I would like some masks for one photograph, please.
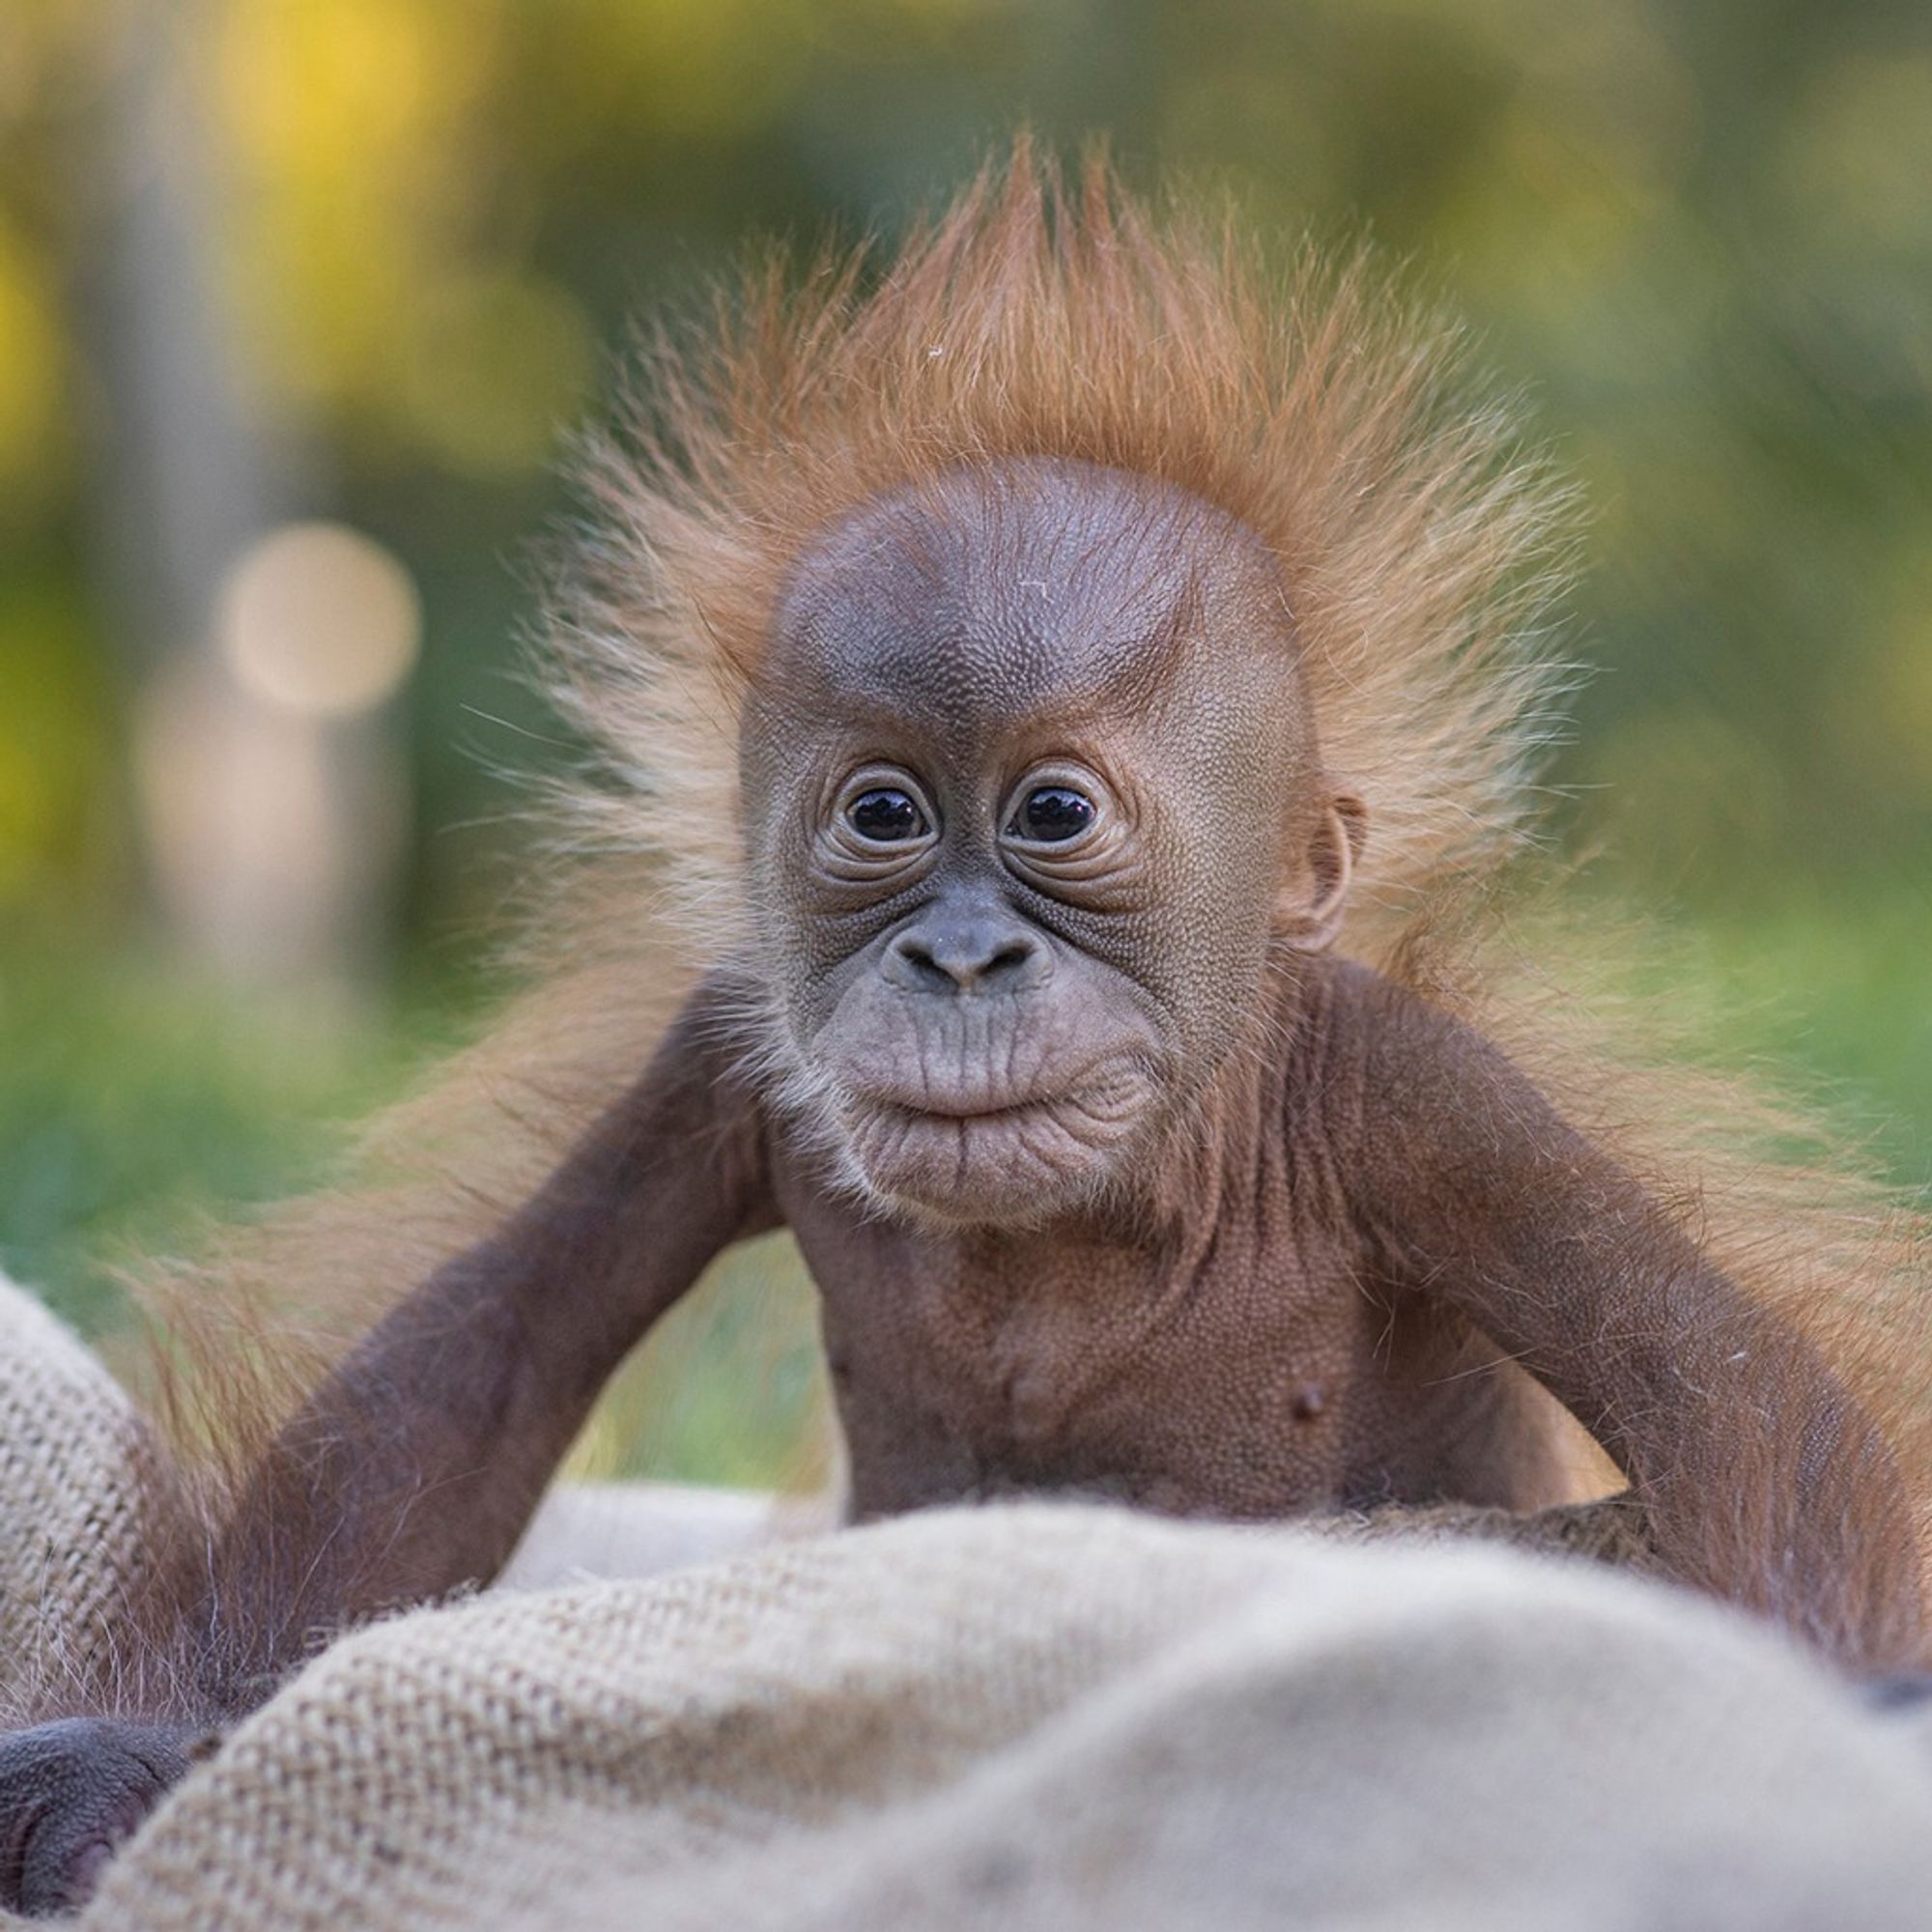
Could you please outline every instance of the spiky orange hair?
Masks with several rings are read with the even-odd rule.
[[[1024,143],[895,252],[825,256],[802,279],[767,259],[719,300],[712,329],[696,347],[656,341],[621,426],[594,451],[588,473],[599,515],[552,626],[547,680],[596,753],[597,774],[560,787],[568,883],[543,900],[531,988],[483,1042],[371,1133],[362,1187],[301,1203],[225,1243],[190,1279],[227,1303],[244,1290],[354,1324],[498,1218],[633,1077],[693,974],[734,955],[753,970],[738,838],[737,719],[788,570],[814,534],[877,493],[981,459],[1051,455],[1125,468],[1190,490],[1246,522],[1276,554],[1328,765],[1370,808],[1371,838],[1344,946],[1447,997],[1445,931],[1498,931],[1490,882],[1520,846],[1529,790],[1522,781],[1559,674],[1532,649],[1563,502],[1542,464],[1520,452],[1510,411],[1467,379],[1456,332],[1423,319],[1361,260],[1332,270],[1306,251],[1277,272],[1227,224],[1136,204],[1097,161],[1070,187]],[[1917,1394],[1927,1349],[1921,1217],[1845,1159],[1843,1136],[1733,1080],[1700,1071],[1588,971],[1592,948],[1549,921],[1531,925],[1526,976],[1478,945],[1455,993],[1580,1127],[1619,1154],[1745,1289],[1813,1340],[1889,1434],[1922,1503],[1932,1487],[1932,1410]],[[1712,1538],[1762,1549],[1765,1499],[1738,1470],[1709,1470],[1736,1506],[1711,1510]],[[223,1424],[276,1413],[278,1396],[243,1397],[231,1378],[212,1399]],[[1586,1001],[1551,993],[1579,978],[1596,986]]]
[[[1552,675],[1520,645],[1548,586],[1562,497],[1544,464],[1520,452],[1509,410],[1468,380],[1455,330],[1424,319],[1364,258],[1331,270],[1311,250],[1274,270],[1231,222],[1210,223],[1181,203],[1157,215],[1129,197],[1098,158],[1070,185],[1021,140],[1009,164],[983,171],[942,216],[883,259],[867,250],[822,257],[801,280],[770,259],[719,303],[714,329],[695,353],[657,339],[624,433],[602,447],[591,472],[605,529],[557,631],[554,687],[615,781],[588,798],[600,840],[660,855],[685,929],[714,957],[737,900],[736,716],[781,584],[809,540],[871,497],[960,466],[1029,455],[1077,459],[1149,475],[1205,497],[1253,527],[1277,556],[1329,766],[1370,807],[1371,841],[1358,880],[1356,935],[1511,851]]]

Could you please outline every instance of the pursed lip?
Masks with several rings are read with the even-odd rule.
[[[1052,1110],[1072,1107],[1104,1113],[1122,1102],[1132,1109],[1146,1094],[1149,1084],[1147,1072],[1131,1056],[1113,1053],[1065,1072],[1050,1089],[1035,1089],[1017,1096],[976,1094],[951,1095],[925,1088],[914,1094],[901,1087],[869,1086],[849,1093],[849,1101],[858,1107],[909,1122],[926,1121],[965,1124],[1015,1120]]]
[[[877,1096],[861,1096],[861,1103],[879,1113],[913,1122],[936,1122],[951,1124],[967,1124],[1017,1119],[1062,1104],[1077,1096],[1068,1093],[1030,1097],[1021,1101],[994,1104],[954,1104],[912,1103]]]

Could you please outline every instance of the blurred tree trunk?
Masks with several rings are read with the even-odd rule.
[[[93,334],[104,393],[94,508],[119,631],[136,681],[134,791],[153,895],[170,929],[198,961],[235,986],[313,990],[368,986],[386,952],[395,867],[405,824],[401,756],[390,720],[315,716],[249,690],[219,642],[223,588],[249,549],[317,492],[313,464],[287,423],[267,423],[252,391],[222,275],[220,230],[225,189],[211,0],[129,0],[125,42],[99,132],[106,215],[106,280],[93,295]]]

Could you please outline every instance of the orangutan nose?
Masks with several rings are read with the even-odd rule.
[[[1004,910],[964,909],[934,912],[893,938],[883,966],[888,980],[908,990],[945,994],[1018,992],[1042,984],[1051,972],[1050,954],[1037,935]]]

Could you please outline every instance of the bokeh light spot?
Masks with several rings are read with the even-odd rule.
[[[406,568],[381,545],[352,529],[326,523],[303,523],[279,527],[248,548],[231,568],[220,590],[217,622],[221,654],[242,688],[263,703],[310,719],[346,719],[373,710],[396,693],[414,667],[420,644],[422,608]]]

